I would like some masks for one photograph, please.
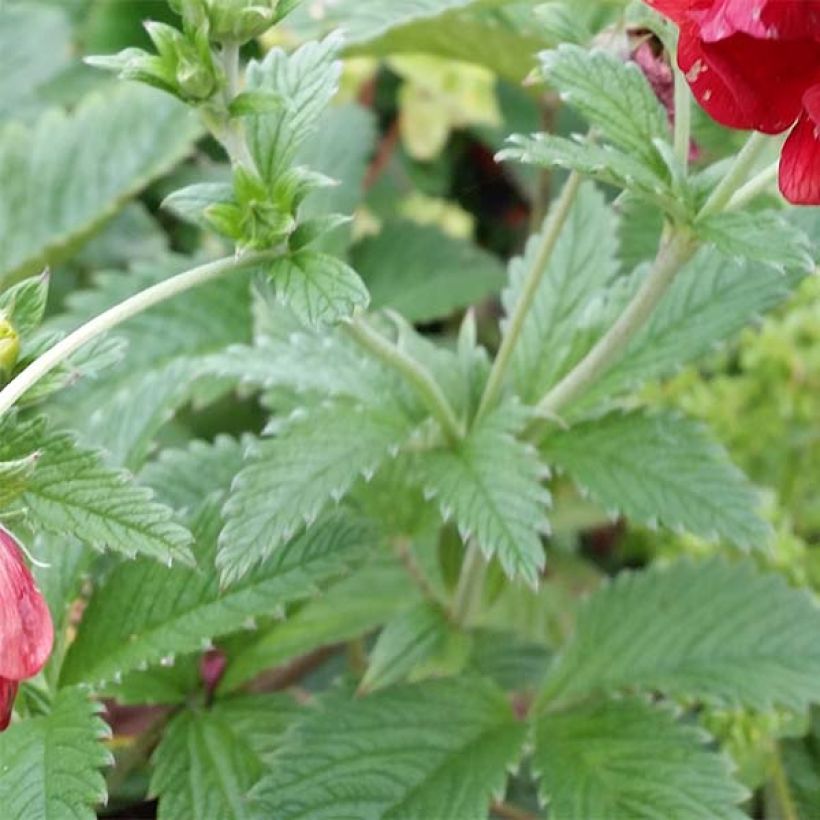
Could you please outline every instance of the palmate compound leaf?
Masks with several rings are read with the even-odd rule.
[[[555,704],[574,702],[594,693],[636,689],[661,692],[670,696],[723,705],[740,705],[764,711],[775,705],[800,711],[820,699],[820,606],[804,591],[793,589],[778,575],[762,573],[748,563],[730,564],[718,558],[697,562],[684,561],[635,573],[625,572],[594,594],[580,610],[575,632],[547,679],[541,702]]]
[[[112,764],[111,754],[100,741],[110,735],[108,727],[97,715],[98,707],[90,702],[86,693],[76,688],[61,690],[56,696],[52,711],[47,715],[31,718],[14,725],[0,736],[0,803],[4,817],[31,820],[90,820],[96,816],[93,806],[106,800],[106,785],[99,769]]]
[[[251,793],[258,816],[289,820],[300,818],[327,820],[347,817],[359,820],[384,820],[401,817],[407,820],[429,820],[444,815],[461,820],[485,820],[492,797],[503,793],[508,768],[518,763],[526,733],[525,725],[517,722],[503,692],[482,679],[447,679],[387,689],[363,698],[353,699],[337,695],[327,699],[289,733],[272,762],[271,770]]]
[[[3,196],[0,200],[0,283],[40,270],[47,262],[57,261],[77,243],[115,214],[131,197],[151,181],[171,168],[189,152],[201,129],[192,115],[182,104],[154,90],[134,85],[122,85],[111,91],[90,96],[70,115],[55,111],[46,112],[30,130],[13,124],[0,131],[0,176],[3,180]]]
[[[556,379],[572,350],[567,341],[580,323],[591,302],[600,298],[617,274],[617,250],[616,223],[611,209],[600,192],[591,184],[585,184],[581,188],[542,278],[513,355],[513,370],[519,394],[527,401],[536,401]],[[511,316],[520,300],[525,280],[531,268],[538,263],[543,241],[540,234],[530,238],[523,255],[510,262],[509,284],[502,297],[505,313]]]
[[[565,470],[579,486],[608,511],[622,514],[638,523],[681,529],[707,539],[721,538],[743,549],[764,546],[771,534],[770,528],[758,515],[759,498],[749,481],[730,461],[725,449],[710,438],[702,425],[673,413],[616,412],[581,423],[553,434],[543,443],[542,452],[548,463]]]
[[[62,669],[61,683],[87,682],[93,684],[114,680],[124,673],[153,664],[172,663],[175,655],[202,650],[214,638],[246,628],[257,617],[270,614],[283,605],[313,595],[318,585],[344,573],[350,565],[357,562],[374,537],[369,527],[351,513],[340,510],[326,515],[309,530],[280,549],[277,554],[233,586],[221,590],[214,568],[217,535],[222,524],[216,495],[203,505],[193,527],[196,536],[198,569],[179,566],[169,570],[142,560],[118,566],[92,597]]]
[[[532,586],[537,584],[539,573],[544,564],[544,552],[540,536],[550,530],[546,512],[551,497],[541,481],[549,474],[533,449],[517,440],[515,434],[526,420],[519,407],[504,405],[484,418],[455,449],[432,450],[418,455],[415,480],[438,505],[445,520],[452,518],[458,527],[463,539],[473,538],[489,558],[496,556],[508,577],[522,579]]]
[[[286,729],[300,714],[295,701],[286,695],[267,694],[240,696],[217,702],[212,708],[181,711],[170,723],[153,757],[154,769],[150,785],[150,793],[159,797],[158,820],[178,820],[182,818],[219,818],[223,820],[249,820],[252,816],[246,795],[265,771],[265,762],[276,750]]]
[[[373,475],[380,466],[406,442],[415,425],[399,410],[388,405],[373,407],[347,401],[334,401],[299,413],[280,427],[272,437],[253,445],[246,466],[235,479],[230,497],[225,507],[225,527],[221,535],[217,564],[224,584],[242,577],[253,566],[277,550],[305,525],[310,525],[325,507],[345,496],[359,478]]]
[[[534,768],[540,780],[540,794],[548,804],[550,816],[560,820],[657,820],[742,820],[746,815],[735,804],[746,796],[745,789],[731,778],[728,759],[703,746],[708,737],[695,728],[679,724],[668,707],[653,705],[639,697],[619,700],[602,700],[585,703],[561,712],[544,714],[537,720]]]
[[[71,534],[86,544],[100,550],[108,549],[132,556],[139,554],[168,563],[175,561],[192,562],[191,535],[186,529],[172,520],[172,510],[156,502],[151,491],[134,483],[129,474],[104,467],[99,453],[79,447],[69,434],[49,430],[43,417],[19,421],[10,413],[0,423],[0,461],[21,459],[40,453],[34,472],[28,480],[22,499],[34,528],[40,527],[58,534]]]

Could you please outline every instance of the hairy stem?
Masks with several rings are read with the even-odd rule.
[[[779,743],[775,743],[770,770],[770,792],[776,807],[779,820],[800,820],[799,814],[792,795],[786,771],[782,760]]]
[[[351,337],[373,356],[401,375],[425,403],[432,416],[437,420],[450,443],[454,444],[463,438],[465,432],[449,402],[438,384],[425,367],[368,325],[363,316],[357,316],[345,322],[344,326]]]
[[[675,114],[674,131],[674,146],[675,154],[685,171],[688,167],[691,139],[691,97],[688,85],[684,73],[675,65],[674,72],[674,110]]]
[[[256,171],[256,165],[248,147],[243,124],[241,118],[231,118],[228,109],[231,103],[240,91],[240,50],[238,44],[225,44],[220,55],[220,59],[226,75],[226,85],[224,95],[225,110],[221,121],[211,117],[205,117],[205,124],[223,147],[233,166],[241,165],[249,170]]]
[[[240,258],[226,257],[197,267],[179,274],[150,287],[125,300],[87,322],[64,338],[30,364],[0,391],[0,417],[10,410],[28,390],[87,343],[109,331],[120,324],[154,306],[170,299],[186,291],[234,271],[254,266],[273,259],[280,255],[280,250],[251,254]]]
[[[467,546],[457,586],[451,608],[451,617],[455,623],[463,625],[469,623],[480,602],[483,585],[488,565],[477,542],[472,539]]]
[[[522,291],[511,317],[499,350],[492,367],[477,413],[478,420],[484,416],[497,400],[502,388],[511,359],[550,259],[576,198],[582,179],[579,174],[573,173],[568,179],[560,197],[551,211],[536,254],[524,280]]]
[[[634,336],[644,325],[668,290],[680,268],[692,257],[697,246],[695,241],[689,234],[673,233],[660,252],[647,278],[617,321],[580,362],[538,402],[537,411],[540,417],[554,417],[564,407],[580,395],[601,376],[604,371],[619,357]]]
[[[754,132],[749,138],[724,178],[714,190],[698,214],[697,219],[701,219],[724,210],[738,190],[747,178],[762,153],[769,143],[770,138],[766,135]]]
[[[779,171],[779,161],[771,164],[757,174],[745,184],[737,190],[726,205],[726,210],[736,210],[741,208],[753,200],[760,194],[765,192],[771,189],[777,180]]]

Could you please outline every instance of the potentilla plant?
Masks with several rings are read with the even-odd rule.
[[[168,0],[175,22],[145,24],[152,45],[87,60],[139,85],[106,86],[66,114],[47,112],[0,132],[0,166],[7,177],[0,215],[0,632],[0,804],[9,819],[89,817],[154,799],[163,818],[625,818],[810,817],[820,795],[804,774],[819,763],[802,737],[820,698],[820,610],[813,590],[795,588],[768,566],[773,533],[756,490],[706,429],[680,414],[643,407],[642,389],[723,344],[816,271],[818,242],[798,206],[820,205],[820,1],[655,0],[646,4],[491,4],[461,0],[361,0],[302,7],[292,0]],[[350,218],[390,164],[396,133],[371,150],[376,125],[361,105],[334,106],[345,55],[423,52],[484,65],[546,122],[584,120],[582,135],[558,127],[509,137],[495,159],[511,178],[535,181],[546,215],[501,278],[497,258],[462,238],[398,219],[364,240]],[[580,548],[577,535],[609,519],[702,538],[700,556],[609,573]],[[107,223],[145,184],[164,176],[164,213],[206,236],[196,259],[128,240],[149,217],[141,205]],[[44,264],[77,257],[134,262],[128,277],[105,272],[49,310]],[[707,115],[730,129],[751,131],[737,152],[727,130],[718,154],[699,144]],[[5,20],[59,32],[54,9],[11,7]],[[497,333],[481,304],[500,289],[503,314]],[[174,172],[198,140],[212,157]],[[300,45],[259,52],[257,42],[291,42],[320,28]],[[123,706],[133,707],[136,729],[122,731]],[[760,763],[751,776],[742,765],[751,751]]]

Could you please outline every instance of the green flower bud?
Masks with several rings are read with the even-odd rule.
[[[280,0],[205,0],[208,7],[208,16],[210,23],[210,35],[213,40],[221,42],[243,43],[258,37],[270,28],[279,18],[277,11]]]
[[[7,375],[13,370],[18,360],[20,349],[20,341],[18,333],[10,322],[4,318],[0,318],[0,375]]]

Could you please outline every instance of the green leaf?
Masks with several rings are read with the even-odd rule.
[[[274,94],[287,101],[287,105],[275,111],[257,116],[247,116],[246,126],[251,152],[264,179],[270,182],[278,178],[292,163],[300,146],[317,126],[320,116],[337,90],[341,67],[337,59],[339,37],[332,36],[321,42],[307,43],[289,55],[280,48],[273,48],[261,62],[253,61],[248,65],[246,79],[248,92]]]
[[[616,223],[611,210],[601,193],[591,184],[585,184],[581,189],[551,256],[525,322],[513,355],[512,365],[519,394],[527,401],[536,401],[558,379],[573,351],[572,337],[583,323],[591,304],[600,299],[617,274],[617,248]],[[512,315],[520,299],[526,278],[533,266],[539,263],[543,238],[540,233],[529,240],[523,256],[511,261],[509,273],[509,287],[503,292],[502,301],[507,316]],[[546,220],[542,231],[549,229]]]
[[[163,200],[161,207],[179,218],[203,228],[208,228],[209,224],[203,213],[210,205],[229,203],[233,202],[233,186],[228,183],[211,182],[209,183],[195,183],[173,192]]]
[[[178,450],[166,448],[161,451],[156,459],[148,463],[139,475],[140,482],[152,488],[161,500],[177,510],[193,512],[214,492],[226,492],[242,466],[245,452],[250,442],[250,436],[240,441],[220,434],[212,442],[192,441],[183,449]]]
[[[731,463],[725,450],[710,438],[702,426],[677,414],[615,413],[579,424],[550,436],[543,446],[543,453],[548,462],[566,471],[580,487],[607,510],[651,526],[660,524],[673,529],[682,529],[706,539],[721,538],[743,549],[765,546],[771,535],[771,529],[758,516],[759,498],[745,476]]]
[[[601,146],[591,143],[548,134],[539,133],[531,135],[513,135],[507,141],[508,146],[496,154],[497,161],[511,160],[547,168],[555,167],[575,171],[609,185],[633,191],[637,194],[666,206],[670,205],[665,181],[651,169],[630,155],[608,146]]]
[[[366,308],[369,301],[369,295],[366,287],[354,270],[338,258],[309,249],[304,249],[277,259],[267,270],[279,298],[297,317],[308,325],[317,326],[334,322],[351,314],[355,308]]]
[[[321,596],[308,602],[282,622],[276,624],[232,656],[219,685],[219,691],[229,691],[249,681],[266,669],[273,668],[320,647],[352,640],[381,626],[397,613],[414,605],[419,597],[417,589],[409,580],[405,571],[392,559],[388,557],[382,560],[371,559],[363,566],[323,591]]]
[[[547,680],[543,700],[549,702],[576,700],[593,693],[638,688],[718,704],[738,704],[765,711],[775,705],[800,710],[820,699],[820,608],[806,592],[789,588],[781,576],[761,573],[746,563],[731,565],[719,559],[694,563],[686,561],[637,573],[626,572],[592,596],[579,613],[576,631]]]
[[[48,430],[44,419],[40,418],[17,423],[13,416],[6,416],[0,424],[0,461],[24,458],[35,452],[42,453],[22,499],[34,523],[56,533],[73,535],[84,543],[97,549],[109,549],[131,556],[142,554],[170,564],[173,560],[187,562],[193,560],[190,550],[191,536],[186,529],[172,521],[172,511],[154,501],[150,490],[136,485],[127,474],[104,467],[98,453],[80,448],[68,434]]]
[[[450,628],[446,614],[440,607],[424,600],[414,607],[403,611],[390,620],[380,635],[372,651],[367,671],[360,684],[360,692],[369,692],[403,680],[408,673],[442,649],[446,642]]]
[[[440,816],[446,806],[446,816],[466,820],[486,818],[491,798],[504,792],[507,768],[518,761],[526,730],[524,725],[515,721],[504,693],[482,680],[443,680],[385,690],[353,701],[339,696],[325,702],[290,733],[273,761],[272,771],[253,790],[252,797],[261,816],[283,819],[354,817],[361,820],[404,817],[422,820]]]
[[[281,735],[296,715],[295,705],[290,698],[280,695],[263,695],[240,698],[216,704],[210,710],[184,711],[177,715],[168,727],[153,757],[154,770],[149,791],[159,797],[159,820],[174,820],[185,817],[218,817],[225,820],[248,820],[253,816],[247,801],[247,793],[264,772],[263,760],[251,734],[263,725],[268,733],[264,744],[268,755],[275,749]],[[253,713],[252,722],[248,721],[250,709]]]
[[[372,533],[349,513],[337,512],[324,517],[305,534],[282,547],[273,558],[228,589],[221,590],[214,567],[217,535],[221,526],[217,499],[213,499],[202,508],[194,528],[197,539],[198,569],[175,567],[171,571],[143,560],[118,566],[92,597],[62,670],[61,684],[83,682],[95,684],[115,679],[126,672],[152,664],[173,664],[174,656],[207,648],[211,639],[243,629],[255,618],[272,613],[281,605],[310,596],[319,584],[340,575],[371,542]]]
[[[29,278],[0,293],[0,315],[10,321],[17,333],[24,339],[34,332],[41,324],[44,315],[48,296],[49,278],[47,274]]]
[[[498,292],[503,282],[503,270],[498,259],[469,242],[449,237],[436,228],[408,222],[393,222],[386,225],[379,234],[354,246],[352,260],[370,291],[374,308],[389,307],[399,311],[409,322],[428,322],[449,316],[457,310],[468,307]]]
[[[27,114],[31,108],[36,108],[38,90],[68,65],[71,55],[71,28],[60,8],[31,3],[5,3],[0,10],[0,119],[12,114],[19,118],[21,111]]]
[[[347,402],[336,401],[305,412],[283,426],[274,437],[260,442],[252,447],[248,464],[235,479],[231,496],[225,507],[226,526],[221,536],[217,563],[225,583],[241,577],[255,564],[270,555],[304,526],[310,525],[328,504],[345,496],[359,477],[372,476],[382,463],[405,442],[411,431],[409,420],[388,408],[372,408]]]
[[[478,423],[457,449],[432,451],[419,455],[417,463],[417,480],[428,496],[436,499],[444,519],[454,518],[464,542],[473,537],[488,557],[497,556],[508,576],[521,578],[534,587],[544,563],[544,553],[540,535],[549,531],[549,526],[545,512],[551,498],[541,482],[547,473],[534,451],[516,439],[515,434],[520,427],[522,413],[502,407]]]
[[[90,702],[86,693],[76,688],[58,692],[51,714],[17,723],[0,736],[0,796],[4,817],[31,820],[94,819],[93,805],[106,801],[106,784],[98,769],[113,764],[111,755],[100,741],[111,734],[107,726],[97,715],[99,708]]]
[[[668,375],[684,365],[712,351],[717,344],[730,338],[746,326],[750,320],[772,308],[788,296],[800,277],[780,275],[768,266],[747,261],[731,261],[714,249],[705,249],[686,265],[644,328],[636,334],[622,356],[581,399],[578,409],[589,409],[611,397],[630,391],[647,381]],[[613,309],[603,306],[601,333],[614,322]],[[617,316],[623,303],[615,299],[612,303]],[[631,287],[636,288],[647,270],[643,269]]]
[[[820,717],[815,713],[811,731],[806,738],[799,740],[788,740],[781,743],[780,751],[788,779],[788,785],[794,802],[798,817],[810,817],[816,806],[820,805]]]
[[[542,72],[545,79],[559,91],[563,100],[578,110],[599,133],[626,153],[652,169],[662,171],[665,166],[654,141],[669,142],[670,131],[666,113],[644,75],[636,64],[623,61],[603,50],[591,50],[572,44],[563,44],[554,50],[540,54]]]
[[[812,271],[814,267],[809,241],[805,233],[785,219],[782,214],[774,211],[740,211],[717,214],[697,223],[696,228],[701,237],[714,244],[723,252],[729,255],[744,257],[757,262],[769,264],[781,271],[790,268],[806,272]]]
[[[45,113],[31,130],[13,124],[0,132],[0,175],[4,181],[4,196],[0,205],[0,282],[18,279],[62,258],[121,209],[129,199],[152,180],[169,170],[189,152],[201,130],[184,106],[157,92],[140,86],[123,85],[111,93],[89,96],[70,116],[56,110]]]
[[[227,345],[250,341],[252,325],[249,292],[249,274],[235,274],[201,286],[139,315],[117,330],[128,345],[128,355],[122,365],[108,372],[105,379],[80,385],[60,397],[56,406],[50,405],[49,411],[61,424],[79,432],[82,442],[105,448],[110,463],[136,469],[144,462],[158,429],[172,417],[176,409],[195,395],[199,381],[205,374],[203,363],[206,356],[224,349]],[[75,292],[68,301],[68,311],[53,321],[51,326],[63,329],[73,328],[132,295],[196,264],[196,259],[172,256],[153,263],[141,264],[126,274],[107,272],[95,277],[93,289]]]
[[[540,777],[540,792],[549,805],[550,815],[563,820],[621,820],[625,818],[666,818],[670,820],[742,820],[746,815],[735,804],[746,797],[746,790],[730,778],[728,758],[704,748],[704,734],[691,727],[679,725],[668,709],[651,705],[641,698],[584,704],[564,712],[543,714],[537,721],[534,766]]]
[[[35,452],[27,456],[16,460],[0,462],[0,509],[6,508],[24,492],[36,468],[40,453]]]

